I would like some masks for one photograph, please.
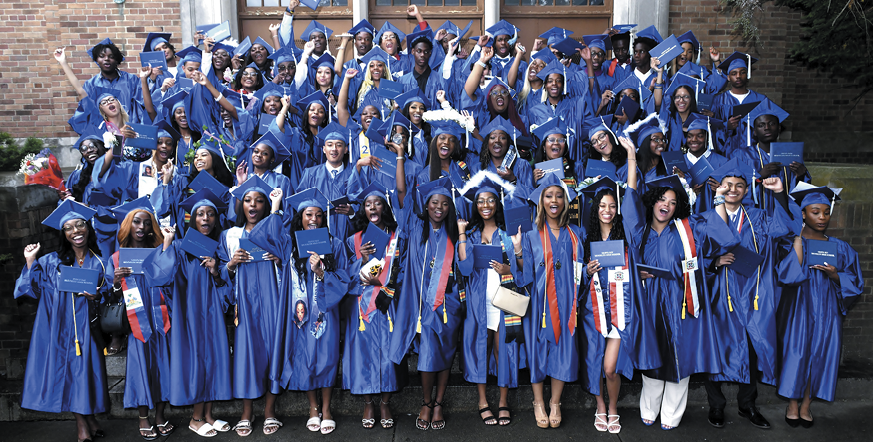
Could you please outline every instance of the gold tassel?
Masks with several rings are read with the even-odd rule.
[[[542,323],[542,328],[546,328],[546,314],[544,310],[543,314]]]
[[[421,333],[421,316],[419,315],[417,323],[416,332],[417,333]]]
[[[359,312],[359,331],[365,331],[366,328],[365,325],[363,318],[363,317]]]
[[[393,321],[391,320],[390,313],[388,313],[386,312],[389,324],[389,332],[393,333]]]
[[[728,295],[728,299],[729,309],[730,312],[733,312],[733,309],[730,295]]]
[[[758,296],[756,293],[756,296],[754,300],[754,310],[758,311]]]
[[[686,300],[687,299],[683,298],[683,303],[681,313],[681,319],[685,320],[686,304]]]
[[[76,356],[81,356],[82,354],[79,341],[78,339],[75,340],[76,352]]]
[[[443,307],[444,307],[443,312],[443,316],[444,324],[448,323],[447,322],[447,313],[446,309],[445,304],[444,302]]]

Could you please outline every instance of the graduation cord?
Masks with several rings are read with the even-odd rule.
[[[76,352],[76,356],[82,356],[80,342],[78,338],[78,330],[76,314],[75,298],[75,294],[71,291],[71,302],[73,307],[72,311],[74,323],[74,339]],[[98,291],[105,283],[105,276],[103,277],[101,283],[97,286]],[[105,274],[105,267],[102,262],[99,258],[98,261],[103,269],[103,273]],[[88,249],[92,256],[96,256],[93,251]]]
[[[758,242],[754,230],[753,225],[744,207],[741,204],[741,208],[744,216],[749,223],[753,238],[756,253],[760,253]],[[754,310],[758,311],[759,288],[761,269],[760,263],[757,268],[756,279],[756,285],[754,302]],[[724,266],[726,290],[728,299],[729,311],[733,313],[729,285],[729,279],[727,276],[727,266]],[[740,223],[740,229],[742,225],[742,220]]]
[[[417,323],[416,328],[416,333],[421,333],[421,317],[423,298],[423,284],[425,269],[426,264],[427,266],[427,261],[429,241],[427,241],[426,244],[423,263],[421,273],[421,279],[419,293],[419,307]]]

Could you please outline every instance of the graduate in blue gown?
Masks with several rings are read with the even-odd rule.
[[[682,150],[686,152],[684,157],[688,174],[679,174],[691,184],[692,179],[690,171],[693,166],[704,158],[716,170],[728,162],[727,158],[717,153],[717,141],[714,140],[715,132],[722,125],[720,121],[698,114],[692,114],[690,122],[685,131],[685,144]],[[711,209],[713,205],[713,199],[715,190],[719,185],[718,181],[710,177],[705,182],[691,187],[697,194],[696,202],[692,204],[692,213],[699,214]]]
[[[654,107],[658,110],[660,120],[667,130],[665,134],[669,136],[667,150],[672,151],[680,151],[685,142],[684,129],[693,120],[692,115],[699,113],[697,99],[705,86],[703,82],[686,75],[676,75],[665,91],[664,85],[656,85],[653,96]],[[712,116],[710,111],[708,116]]]
[[[515,102],[519,113],[524,119],[528,119],[528,110],[534,105],[540,102],[543,91],[543,80],[536,75],[551,62],[556,59],[555,55],[547,48],[530,54],[530,62],[526,70],[520,73],[514,84],[511,80],[514,78],[510,76],[506,80],[518,93],[515,98]]]
[[[391,80],[391,73],[389,61],[390,56],[379,47],[375,47],[361,58],[366,64],[365,71],[359,71],[350,79],[349,94],[347,105],[349,112],[356,113],[364,106],[372,105],[378,109],[381,116],[386,117],[393,109],[392,99],[380,96],[379,90],[382,79]],[[350,75],[350,69],[345,72]]]
[[[534,164],[559,159],[563,162],[563,176],[562,180],[568,187],[575,188],[585,177],[585,158],[579,161],[573,160],[570,156],[571,145],[576,141],[576,137],[571,134],[562,117],[557,117],[541,123],[533,132],[534,140],[539,146],[534,152],[533,156]],[[533,171],[534,185],[538,185],[539,181],[547,174],[544,170],[535,168]]]
[[[235,334],[233,344],[233,397],[243,399],[243,410],[240,420],[233,428],[241,437],[252,433],[253,413],[253,400],[266,395],[264,434],[273,434],[283,425],[275,417],[275,399],[280,390],[278,383],[269,377],[271,362],[277,356],[273,353],[275,336],[279,328],[278,317],[278,307],[282,294],[278,291],[277,268],[275,263],[279,258],[266,252],[261,261],[253,261],[251,248],[242,247],[241,240],[248,240],[253,227],[269,214],[268,198],[272,188],[255,174],[233,191],[236,202],[236,225],[222,232],[219,241],[219,260],[228,264],[221,266],[221,278],[232,285],[231,303],[235,305]]]
[[[463,344],[463,370],[465,380],[477,384],[479,414],[486,425],[509,425],[512,419],[507,399],[509,388],[518,388],[518,370],[525,366],[524,349],[524,336],[521,325],[521,317],[500,310],[491,303],[500,286],[518,293],[524,292],[514,284],[513,276],[518,270],[514,259],[508,258],[513,252],[512,241],[506,231],[503,219],[503,201],[511,203],[518,188],[493,173],[479,171],[474,176],[460,192],[475,206],[469,221],[459,219],[458,268],[462,275],[467,278],[467,315],[464,321]],[[502,246],[503,259],[490,261],[490,267],[481,267],[474,265],[475,248],[485,245]],[[490,409],[486,395],[486,382],[489,374],[497,376],[497,382],[500,392],[497,415]]]
[[[175,406],[193,405],[193,413],[188,425],[191,430],[202,436],[211,437],[220,432],[231,431],[228,422],[212,417],[213,401],[229,400],[232,396],[230,354],[224,317],[232,295],[232,288],[227,281],[222,279],[220,268],[226,264],[219,260],[217,250],[210,256],[195,256],[185,250],[182,240],[174,239],[176,230],[172,227],[162,229],[165,241],[143,262],[143,271],[153,287],[161,287],[170,298],[173,331],[170,335],[170,372],[171,378],[170,403]],[[181,209],[191,214],[188,227],[215,241],[220,237],[220,212],[226,210],[227,205],[207,188],[202,188],[180,204]]]
[[[150,32],[146,38],[143,48],[143,52],[149,52],[160,51],[164,53],[164,57],[167,64],[167,70],[166,72],[157,67],[153,67],[148,78],[148,94],[161,89],[166,81],[174,78],[178,69],[177,64],[175,47],[170,42],[172,34],[168,33]]]
[[[450,180],[445,177],[417,187],[420,214],[409,210],[402,234],[408,247],[403,269],[402,292],[399,296],[388,358],[400,365],[411,347],[418,355],[418,368],[422,383],[422,405],[416,421],[416,427],[421,430],[442,430],[445,426],[443,402],[458,341],[462,320],[465,292],[456,261],[455,245],[458,241],[458,227]]]
[[[781,123],[790,115],[770,100],[764,99],[749,115],[749,119],[753,124],[752,132],[754,144],[734,151],[733,156],[747,164],[756,171],[757,176],[764,178],[771,177],[776,177],[782,180],[784,189],[792,189],[802,182],[809,183],[812,179],[805,165],[796,161],[789,164],[771,161],[770,156],[771,143],[776,142],[781,132]],[[768,214],[773,214],[776,204],[771,193],[765,192],[759,187],[755,187],[750,193],[756,207],[766,210]]]
[[[752,145],[749,131],[742,130],[741,124],[744,120],[749,126],[749,115],[741,116],[734,113],[734,108],[739,105],[760,102],[768,98],[764,95],[748,88],[751,75],[751,64],[756,63],[757,59],[747,54],[739,52],[734,52],[721,63],[718,67],[721,71],[727,74],[727,82],[723,90],[714,97],[712,105],[712,111],[716,118],[725,122],[726,130],[725,155],[730,157],[734,150]]]
[[[786,257],[777,264],[776,270],[780,282],[786,285],[778,312],[781,365],[778,377],[778,394],[789,399],[786,419],[791,426],[811,427],[814,422],[810,407],[812,398],[834,401],[842,343],[842,325],[847,312],[865,290],[858,253],[846,242],[828,235],[828,229],[839,189],[799,185],[791,192],[795,200],[800,202],[803,225],[801,236],[796,237]],[[836,246],[836,261],[818,265],[809,265],[813,241],[826,241]]]
[[[269,131],[253,143],[248,150],[237,158],[236,176],[238,185],[240,185],[252,176],[256,176],[265,182],[268,189],[281,188],[285,195],[293,193],[293,189],[290,178],[274,170],[290,158],[290,152],[283,144],[275,132]]]
[[[581,373],[583,385],[588,392],[596,396],[595,428],[601,432],[620,433],[621,427],[617,406],[621,383],[620,375],[632,380],[634,369],[652,369],[661,365],[654,334],[653,317],[649,315],[643,289],[636,265],[641,237],[640,232],[644,226],[639,217],[622,217],[622,211],[634,210],[639,198],[633,179],[626,190],[607,177],[601,179],[581,191],[592,197],[592,210],[587,224],[589,235],[585,245],[586,270],[584,277],[582,321],[586,339],[580,339],[580,354],[584,356],[584,368]],[[592,251],[592,245],[599,241],[621,241],[624,254],[623,265],[603,267]],[[603,396],[603,377],[609,394],[608,408]],[[621,138],[622,143],[629,143],[629,139]]]
[[[737,233],[728,226],[726,213],[723,205],[716,206],[716,210],[692,215],[686,191],[678,177],[673,175],[647,184],[648,190],[635,209],[622,212],[624,217],[647,218],[642,231],[635,234],[641,236],[641,263],[667,270],[671,277],[654,277],[646,272],[641,272],[645,287],[645,298],[654,317],[658,349],[663,363],[660,368],[643,373],[643,388],[640,401],[641,417],[645,425],[652,425],[660,413],[661,429],[669,430],[678,426],[684,413],[690,375],[696,373],[721,373],[724,358],[718,351],[718,340],[711,308],[712,298],[706,283],[709,273],[703,261],[726,253],[738,243]],[[722,195],[727,191],[727,186],[720,186],[715,194]]]
[[[508,120],[511,124],[521,134],[527,134],[529,128],[527,119],[522,117],[518,112],[515,101],[515,91],[511,89],[509,85],[497,77],[492,78],[484,87],[480,87],[480,77],[487,74],[485,70],[480,64],[474,64],[472,73],[467,78],[464,90],[460,95],[459,109],[472,113],[475,119],[477,128],[483,129],[498,117]],[[487,50],[482,62],[487,62],[492,54]],[[479,140],[484,139],[487,134],[479,133]]]
[[[431,121],[433,139],[429,145],[427,158],[423,167],[416,178],[416,185],[421,185],[443,177],[451,177],[453,173],[465,181],[472,175],[471,168],[466,162],[463,154],[462,137],[463,129],[456,123],[452,121]],[[467,139],[471,136],[468,132]]]
[[[578,310],[585,236],[583,228],[569,224],[569,202],[576,198],[576,194],[553,174],[548,174],[528,199],[537,206],[535,229],[524,233],[517,232],[512,237],[517,268],[514,278],[519,287],[526,287],[531,297],[527,314],[523,318],[524,338],[534,397],[534,414],[539,428],[558,428],[561,423],[560,403],[564,384],[578,380],[580,363],[578,340],[585,335],[578,326]],[[546,414],[542,385],[547,376],[551,378],[550,414]]]
[[[290,230],[285,227],[281,216],[277,214],[283,195],[275,190],[270,194],[272,214],[256,225],[248,235],[253,243],[279,258],[280,288],[281,295],[277,311],[279,324],[272,351],[277,357],[271,361],[270,379],[278,383],[281,388],[306,392],[309,404],[309,419],[305,425],[310,431],[328,434],[337,427],[330,410],[331,395],[340,361],[340,320],[339,303],[348,291],[350,280],[347,273],[348,252],[344,244],[334,236],[330,237],[331,254],[320,256],[313,251],[299,250],[295,231],[322,229],[327,226],[325,214],[328,208],[328,201],[317,189],[309,188],[288,198],[285,203],[295,211]],[[319,389],[322,405],[318,405]]]
[[[59,231],[59,250],[36,259],[41,247],[40,243],[27,245],[24,250],[26,264],[15,284],[14,295],[16,299],[25,296],[39,300],[29,348],[21,400],[21,408],[53,413],[72,412],[76,420],[78,441],[105,435],[93,415],[107,411],[109,402],[103,360],[102,346],[94,341],[101,340],[98,329],[93,337],[89,319],[97,314],[96,309],[102,298],[106,296],[108,287],[105,281],[105,272],[96,244],[95,232],[88,222],[96,212],[78,203],[66,200],[42,223]],[[79,293],[60,291],[60,266],[70,266],[93,270],[99,273],[97,290],[93,293]]]
[[[628,157],[628,151],[621,145],[615,133],[609,128],[612,118],[610,115],[609,117],[595,117],[592,121],[594,124],[586,132],[591,146],[588,153],[588,160],[596,160],[605,161],[613,164],[616,169],[615,176],[617,180],[622,182],[627,183],[630,176],[629,169],[632,168],[636,169],[634,176],[636,177],[636,188],[643,188],[643,183],[641,175],[635,159],[632,162]]]
[[[120,91],[119,101],[132,122],[139,123],[141,119],[141,113],[137,101],[142,102],[142,97],[140,87],[140,82],[136,75],[119,70],[118,66],[124,61],[124,55],[110,39],[106,38],[88,50],[88,54],[99,68],[101,72],[88,80],[81,86],[86,95],[93,98],[97,96],[99,88],[114,89]],[[80,99],[84,95],[79,92]]]
[[[665,128],[661,126],[657,114],[650,114],[647,118],[632,125],[625,131],[624,135],[629,136],[637,148],[637,158],[638,168],[643,178],[643,184],[681,171],[674,166],[670,171],[666,171],[666,165],[661,155],[667,148],[668,142]]]
[[[406,364],[397,365],[389,359],[388,351],[394,326],[392,318],[397,318],[396,303],[392,302],[400,289],[399,282],[403,280],[401,273],[405,244],[400,242],[400,233],[393,212],[403,216],[403,210],[398,208],[398,201],[379,184],[371,184],[360,192],[356,200],[360,204],[361,210],[355,220],[356,233],[346,239],[346,246],[351,252],[348,270],[352,283],[349,295],[355,296],[356,301],[347,315],[343,355],[343,388],[350,390],[352,394],[363,395],[365,404],[362,420],[363,428],[372,428],[375,424],[375,406],[380,406],[380,424],[384,429],[393,428],[394,422],[390,408],[392,393],[399,391],[407,382]],[[379,258],[374,244],[365,237],[374,228],[383,231],[390,237]],[[363,272],[364,268],[375,261],[381,262],[368,273]]]
[[[531,124],[541,123],[556,116],[561,116],[572,131],[577,134],[582,133],[583,127],[593,123],[587,122],[593,118],[595,110],[594,104],[599,102],[592,99],[589,93],[581,93],[577,95],[568,95],[567,85],[565,81],[566,75],[566,68],[557,60],[550,63],[537,74],[539,78],[543,80],[543,92],[541,96],[541,102],[534,105],[528,110],[528,119]],[[575,161],[581,159],[578,152],[570,152]]]
[[[380,105],[376,104],[367,104],[359,108],[354,115],[350,114],[348,103],[350,83],[357,74],[357,69],[351,68],[345,72],[340,89],[337,104],[337,120],[340,125],[350,128],[355,127],[359,130],[352,130],[349,147],[350,162],[357,164],[359,160],[370,156],[370,140],[366,135],[374,119],[379,122],[383,121]],[[383,144],[382,140],[376,144]]]
[[[279,138],[284,145],[289,146],[291,152],[290,169],[287,175],[291,180],[291,188],[296,189],[300,188],[299,181],[303,174],[305,169],[324,162],[324,154],[318,139],[318,132],[328,125],[330,118],[327,113],[331,108],[327,98],[322,92],[318,91],[300,99],[296,104],[297,113],[286,120],[292,102],[283,99],[283,107],[270,127],[271,131],[284,134]]]
[[[719,349],[725,356],[721,373],[710,375],[705,383],[710,408],[709,417],[710,424],[718,428],[723,426],[726,401],[719,384],[724,381],[739,383],[737,400],[740,416],[748,418],[757,428],[769,428],[770,424],[760,413],[756,406],[758,372],[761,382],[772,385],[776,382],[777,347],[776,312],[780,293],[773,270],[777,256],[777,242],[793,236],[788,197],[778,179],[766,179],[762,186],[774,194],[778,203],[775,215],[770,217],[764,210],[744,206],[751,179],[751,170],[733,159],[713,173],[713,178],[723,185],[729,186],[724,199],[730,227],[737,232],[743,252],[735,251],[716,257],[709,265],[715,275],[709,282],[715,303],[713,310],[716,324],[719,330]],[[761,255],[764,261],[750,274],[740,273],[731,264],[740,260],[747,260],[745,250]]]
[[[159,435],[169,436],[175,428],[164,416],[164,409],[169,400],[171,385],[169,342],[169,331],[171,326],[168,307],[169,297],[164,295],[164,289],[155,286],[141,273],[133,273],[132,268],[123,265],[119,250],[113,254],[106,264],[106,272],[114,277],[112,290],[117,297],[123,292],[125,297],[132,298],[134,307],[138,300],[139,306],[127,311],[131,331],[127,339],[127,361],[126,365],[123,404],[124,408],[137,408],[139,416],[138,428],[143,438],[155,438]],[[119,222],[118,238],[119,248],[154,248],[160,246],[164,239],[148,198],[140,198],[112,209]],[[155,409],[156,431],[149,419],[149,409]]]
[[[318,188],[331,202],[348,195],[348,182],[354,168],[349,166],[348,151],[349,131],[335,122],[322,130],[318,137],[323,146],[323,151],[327,162],[309,168],[305,170],[298,185],[299,189]],[[329,214],[329,223],[333,232],[337,238],[347,238],[351,232],[351,217],[355,212],[351,203],[336,205],[332,210],[333,214]]]
[[[485,171],[495,174],[519,188],[523,195],[529,195],[534,189],[532,169],[530,163],[519,157],[516,146],[517,138],[522,134],[509,122],[502,117],[497,116],[486,126],[481,130],[480,134],[484,139],[478,162],[472,169]],[[505,164],[507,156],[514,159]]]
[[[413,61],[410,71],[406,73],[397,81],[403,85],[405,91],[422,91],[426,100],[431,103],[437,102],[436,93],[440,90],[446,91],[450,89],[450,80],[443,77],[442,60],[432,56],[434,49],[434,33],[429,29],[413,32],[407,36],[407,47]]]

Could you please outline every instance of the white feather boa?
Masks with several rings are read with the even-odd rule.
[[[448,109],[446,110],[433,110],[424,112],[422,118],[426,121],[453,121],[468,132],[472,132],[475,128],[475,119],[471,117],[467,117],[452,109]]]
[[[504,192],[505,197],[513,198],[516,186],[505,180],[495,173],[488,171],[480,171],[475,173],[459,192],[463,195],[470,190],[480,187],[486,178],[499,185]]]

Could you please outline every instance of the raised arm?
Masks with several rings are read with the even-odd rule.
[[[238,120],[239,118],[236,108],[211,84],[206,75],[199,71],[196,71],[194,77],[195,75],[194,81],[203,86],[208,90],[214,99],[216,99],[221,107],[228,111],[234,120]]]
[[[652,57],[650,61],[650,66],[657,74],[654,86],[654,90],[653,92],[655,109],[660,109],[661,104],[663,100],[663,95],[664,83],[663,74],[664,70],[663,66],[657,67],[660,62],[658,58]]]
[[[351,79],[355,77],[358,73],[358,69],[348,69],[345,73],[337,101],[336,109],[337,111],[337,117],[339,122],[342,126],[346,126],[350,115],[348,108],[348,103],[349,91]]]
[[[510,87],[514,87],[517,81],[520,64],[524,54],[526,53],[525,47],[520,43],[516,43],[515,47],[516,51],[516,55],[507,76],[507,83]]]
[[[637,171],[636,150],[631,140],[625,137],[619,137],[618,141],[623,146],[627,153],[627,165],[628,171],[627,184],[629,188],[636,190],[638,182]]]
[[[151,73],[151,68],[142,67],[139,72],[141,83],[143,102],[144,107],[149,117],[153,122],[156,118],[158,116],[154,107],[148,84],[148,79]]]
[[[486,65],[494,55],[493,48],[487,47],[483,47],[480,59],[473,65],[471,74],[467,78],[464,89],[470,99],[475,101],[475,93],[477,90]],[[483,35],[479,41],[481,46],[487,43],[488,37],[487,35]],[[485,43],[482,43],[484,38]]]
[[[334,73],[341,73],[344,65],[346,54],[346,49],[349,41],[352,35],[347,34],[343,34],[341,38],[341,42],[336,55],[334,67]],[[360,54],[358,55],[362,56],[365,54]]]
[[[300,88],[308,76],[308,67],[309,59],[314,48],[314,42],[308,42],[304,44],[304,49],[297,67],[295,75],[295,87]]]
[[[54,51],[54,56],[61,66],[67,79],[73,87],[77,94],[80,100],[85,98],[87,95],[79,80],[73,72],[66,60],[64,47],[60,47]]]

